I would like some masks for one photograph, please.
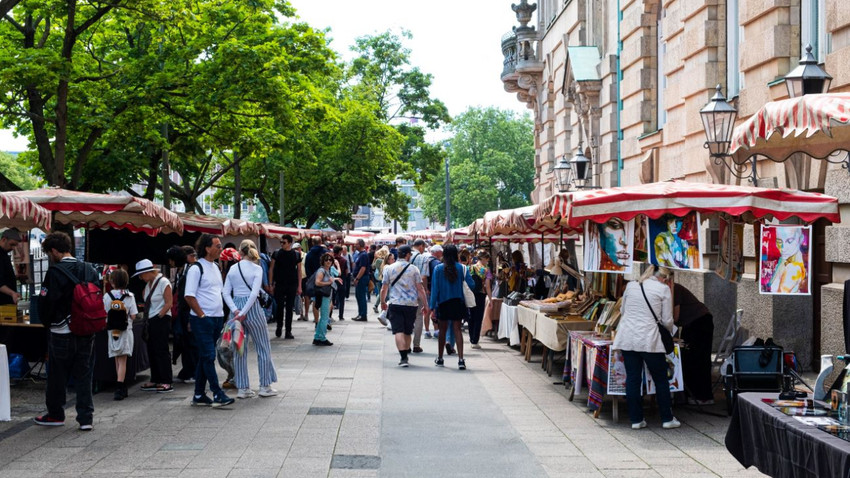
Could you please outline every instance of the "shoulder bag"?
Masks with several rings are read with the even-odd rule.
[[[460,277],[462,284],[464,301],[467,308],[472,308],[476,307],[476,302],[474,294],[465,281],[465,278],[468,273],[468,269],[467,266],[462,266],[463,273],[463,277]]]
[[[674,344],[672,335],[668,329],[660,322],[648,300],[642,282],[640,286],[642,293],[647,305],[651,312],[659,330],[659,332],[666,354],[671,354],[674,350]]]
[[[271,297],[266,293],[262,290],[260,290],[257,300],[262,308],[265,309],[271,306]],[[237,264],[237,268],[240,275],[247,288],[251,291],[251,285],[247,281],[244,275],[241,270],[241,264]]]
[[[323,277],[330,275],[324,268],[321,268],[316,271],[313,278],[315,295],[317,297],[330,297],[332,293],[332,288],[331,284],[320,286],[314,283],[318,280],[318,273],[322,271]],[[331,278],[331,282],[335,279]]]

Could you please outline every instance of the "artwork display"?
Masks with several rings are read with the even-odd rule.
[[[611,350],[609,356],[608,379],[607,395],[626,395],[626,370],[623,356],[620,350]]]
[[[626,274],[631,272],[634,250],[634,220],[624,221],[617,218],[612,218],[601,224],[585,222],[584,270],[590,272],[609,272]]]
[[[648,221],[646,215],[640,215],[635,218],[634,235],[634,255],[633,262],[640,262],[645,263],[649,261]]]
[[[702,261],[702,250],[699,232],[699,213],[693,212],[683,217],[679,217],[667,214],[657,219],[648,219],[650,263],[675,269],[693,270],[703,268]]]
[[[809,295],[811,279],[811,256],[810,252],[811,236],[811,226],[782,226],[762,226],[761,231],[759,271],[759,283],[760,293],[765,294],[794,295]]]
[[[618,350],[611,350],[609,355],[608,376],[608,382],[607,395],[626,395],[626,369],[622,353]],[[670,391],[675,392],[683,391],[684,387],[680,348],[679,344],[675,344],[673,353],[667,355],[666,359],[668,366],[668,375]],[[646,395],[651,395],[656,393],[656,386],[647,368],[644,367],[641,379],[642,383],[642,387]]]
[[[720,217],[719,224],[719,241],[718,262],[715,272],[721,277],[732,282],[740,283],[744,270],[743,244],[744,228],[744,224],[740,222],[735,222]]]

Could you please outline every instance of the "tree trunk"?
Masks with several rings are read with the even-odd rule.
[[[46,128],[44,112],[45,102],[39,89],[34,84],[26,85],[27,110],[29,114],[39,160],[45,175],[48,185],[64,187],[64,170],[57,174],[49,135]],[[24,49],[35,49],[35,37],[36,32],[31,13],[24,21]]]
[[[68,9],[61,57],[66,63],[67,70],[60,75],[56,96],[55,119],[56,129],[54,143],[54,161],[55,167],[53,180],[59,183],[61,175],[61,182],[64,183],[64,173],[66,158],[66,151],[68,136],[67,126],[69,83],[68,75],[70,75],[72,54],[76,36],[75,28],[76,8],[76,0],[68,0]]]

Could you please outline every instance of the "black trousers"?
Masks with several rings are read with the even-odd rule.
[[[477,344],[479,340],[481,331],[486,301],[486,294],[475,293],[476,306],[469,309],[470,313],[470,317],[468,321],[469,326],[468,331],[471,344]]]
[[[681,337],[689,346],[682,351],[682,363],[683,379],[687,389],[695,400],[706,400],[713,399],[711,375],[711,363],[712,343],[714,327],[712,315],[706,315],[683,327]]]
[[[178,357],[180,358],[182,367],[177,377],[182,380],[186,380],[194,378],[198,360],[198,353],[189,325],[189,311],[181,311],[178,318],[173,320],[174,350],[171,364],[175,364]]]
[[[293,313],[296,297],[296,289],[288,290],[276,285],[274,298],[276,302],[276,306],[274,310],[274,318],[276,325],[278,331],[285,327],[285,332],[287,335],[291,334],[292,326]]]
[[[335,303],[338,310],[338,316],[341,320],[344,316],[345,301],[349,295],[350,283],[350,276],[343,278],[343,283],[339,285],[337,289],[334,291],[335,297]]]
[[[88,336],[78,336],[71,334],[58,334],[50,332],[49,336],[48,375],[46,393],[46,403],[48,414],[53,419],[65,420],[66,388],[69,378],[73,378],[76,395],[76,404],[77,420],[80,425],[92,425],[94,408],[92,396],[92,375],[94,360],[94,335]]]
[[[158,384],[171,384],[173,381],[173,376],[169,345],[169,333],[171,329],[171,317],[167,316],[162,318],[156,317],[149,319],[148,328],[148,338],[147,345],[150,362],[151,376],[151,382]]]

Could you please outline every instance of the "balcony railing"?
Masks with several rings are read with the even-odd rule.
[[[518,48],[516,35],[514,31],[511,31],[502,36],[501,42],[501,46],[504,57],[503,66],[503,70],[501,76],[503,80],[509,79],[515,74],[517,59],[517,48]]]

